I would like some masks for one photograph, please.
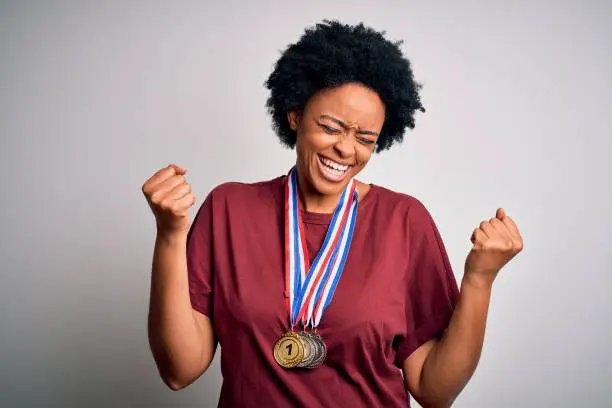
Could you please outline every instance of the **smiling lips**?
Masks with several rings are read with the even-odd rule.
[[[338,182],[343,180],[348,173],[348,171],[351,166],[338,163],[322,156],[318,154],[318,161],[322,176],[326,179],[333,182]]]

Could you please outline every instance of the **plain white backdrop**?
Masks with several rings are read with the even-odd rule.
[[[224,181],[261,181],[287,172],[295,153],[278,144],[264,106],[268,94],[263,85],[282,49],[299,38],[305,28],[329,17],[386,30],[392,40],[404,39],[403,50],[412,62],[427,111],[417,116],[417,126],[398,147],[374,157],[360,179],[416,196],[429,208],[441,232],[459,283],[472,230],[502,205],[521,227],[526,249],[503,269],[495,283],[484,350],[478,370],[454,406],[459,407],[611,407],[612,355],[609,345],[612,334],[611,202],[612,54],[612,4],[604,1],[468,1],[460,2],[372,1],[352,2],[306,1],[214,2],[194,1],[0,1],[0,176],[2,195],[0,218],[0,407],[136,407],[153,406],[216,407],[221,380],[217,356],[211,370],[190,387],[174,394],[160,381],[147,344],[146,327],[151,256],[156,228],[139,187],[157,169],[173,161],[189,168],[188,178],[199,198],[193,214],[211,188]]]

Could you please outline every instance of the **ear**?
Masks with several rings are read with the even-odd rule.
[[[290,127],[293,131],[297,131],[299,124],[300,118],[300,114],[299,112],[294,110],[287,113],[287,117]]]

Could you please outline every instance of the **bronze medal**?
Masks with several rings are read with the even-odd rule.
[[[274,346],[274,355],[275,359],[279,365],[285,368],[292,368],[301,363],[304,357],[304,344],[299,334],[291,331],[282,335],[277,341]]]

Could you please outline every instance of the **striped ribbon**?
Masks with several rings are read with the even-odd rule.
[[[300,208],[297,187],[297,172],[294,166],[289,172],[286,178],[285,191],[285,291],[292,329],[300,320],[305,327],[311,325],[314,329],[318,326],[325,311],[332,299],[345,265],[351,242],[358,208],[357,181],[351,179],[341,197],[337,207],[334,212],[323,244],[312,264],[310,265]]]

